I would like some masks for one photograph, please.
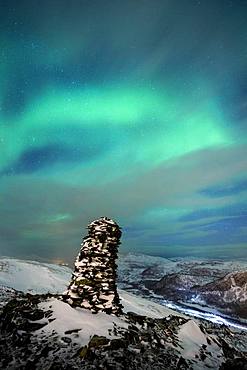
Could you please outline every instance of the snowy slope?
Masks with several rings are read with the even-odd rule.
[[[39,307],[45,312],[51,309],[52,313],[49,323],[46,319],[42,319],[43,322],[47,321],[47,325],[37,331],[36,330],[36,335],[42,339],[55,333],[60,337],[64,337],[65,333],[71,332],[75,332],[77,333],[70,338],[75,342],[83,346],[89,343],[90,338],[94,335],[109,337],[109,330],[113,331],[115,325],[119,327],[123,327],[127,329],[127,323],[115,316],[106,314],[102,312],[93,315],[90,310],[79,308],[72,308],[70,305],[55,298],[51,298],[50,300],[40,303]]]
[[[66,288],[70,280],[72,272],[70,268],[53,264],[43,263],[32,261],[26,261],[17,259],[5,258],[0,258],[0,285],[10,287],[24,292],[37,293],[62,293]]]
[[[41,294],[46,293],[63,293],[67,287],[71,277],[72,271],[69,267],[33,261],[27,261],[9,258],[2,258],[0,261],[0,304],[15,295],[12,291],[7,291],[6,287],[12,288],[24,292]],[[178,315],[182,315],[182,313],[206,319],[211,321],[236,326],[222,318],[215,312],[214,314],[199,312],[189,309],[182,308],[177,305],[165,302],[166,306],[158,304],[148,299],[143,299],[123,290],[119,289],[119,293],[125,312],[132,311],[142,315],[146,315],[152,317],[163,317],[169,314]],[[128,255],[129,260],[134,263],[133,259],[133,255]],[[139,263],[137,259],[136,265],[139,270]],[[155,261],[160,259],[155,257]]]
[[[51,293],[63,293],[67,287],[71,277],[72,271],[69,267],[37,262],[35,261],[26,261],[8,258],[0,259],[0,286],[3,286],[0,290],[0,297],[6,295],[6,287],[12,288],[26,293],[27,292],[36,294]],[[131,311],[135,312],[141,315],[147,315],[151,317],[163,317],[175,312],[165,307],[133,295],[122,290],[119,291],[122,303],[126,312]]]
[[[148,327],[149,317],[166,319],[167,325],[159,321],[155,321],[153,332],[158,336],[149,338],[151,342],[139,341],[128,346],[129,351],[140,353],[150,346],[151,355],[155,349],[154,345],[165,350],[164,356],[169,356],[169,351],[178,358],[182,358],[192,365],[191,369],[198,370],[210,368],[218,369],[225,360],[225,356],[221,341],[218,336],[205,326],[199,321],[190,319],[184,315],[180,316],[175,312],[125,292],[121,292],[126,312],[131,311],[136,312],[138,319],[143,318],[143,322],[130,322],[127,316],[118,317],[101,312],[94,314],[89,310],[80,308],[73,308],[66,303],[61,301],[56,298],[51,298],[40,303],[38,306],[44,313],[44,317],[34,323],[42,323],[44,326],[40,329],[34,331],[33,335],[37,340],[38,343],[45,343],[49,346],[55,342],[58,343],[60,357],[64,355],[64,352],[68,353],[78,348],[83,349],[83,347],[90,348],[92,340],[95,336],[99,338],[105,337],[110,341],[119,339],[125,337],[124,333],[130,331],[130,326],[140,330],[140,338],[144,337],[145,334],[150,333]],[[229,331],[228,336],[234,335]],[[225,336],[224,330],[221,335]],[[234,351],[231,346],[230,351]]]
[[[219,337],[213,334],[211,330],[194,320],[188,318],[170,315],[171,311],[158,311],[145,300],[136,298],[132,307],[132,296],[127,294],[124,299],[129,309],[133,309],[149,315],[151,313],[156,317],[166,314],[164,319],[151,319],[145,316],[136,314],[123,315],[119,317],[101,312],[94,315],[90,310],[79,308],[73,308],[66,303],[54,297],[47,298],[40,296],[33,298],[29,295],[16,300],[4,314],[3,331],[0,326],[0,334],[2,338],[0,345],[0,350],[3,356],[0,360],[0,367],[10,370],[24,368],[28,364],[29,368],[38,369],[50,369],[51,364],[60,369],[79,368],[89,369],[114,368],[135,370],[137,363],[143,369],[147,370],[156,369],[173,369],[184,368],[176,365],[181,361],[195,370],[211,368],[217,369],[226,360]],[[109,366],[101,367],[102,363]],[[28,346],[24,343],[28,339]]]
[[[118,280],[121,286],[125,287],[130,283],[137,282],[141,281],[143,277],[143,272],[145,275],[145,271],[150,271],[150,275],[147,276],[149,279],[151,274],[152,278],[160,279],[165,273],[175,272],[176,263],[165,258],[159,257],[149,256],[141,254],[128,253],[124,255],[119,254],[118,265]]]
[[[128,320],[123,317],[117,317],[100,312],[95,315],[88,310],[80,308],[73,308],[67,304],[53,298],[38,305],[45,312],[52,311],[52,315],[49,317],[51,322],[46,319],[42,319],[41,322],[46,322],[45,326],[35,332],[36,336],[43,340],[49,337],[58,337],[61,342],[66,335],[70,339],[75,343],[84,346],[88,345],[93,335],[106,337],[110,340],[119,338],[123,332],[128,330],[129,326]],[[189,320],[184,323],[179,318],[174,327],[174,334],[170,333],[170,340],[173,339],[179,346],[177,353],[182,356],[187,360],[194,360],[195,356],[199,357],[202,351],[204,345],[211,354],[211,356],[206,357],[203,364],[194,362],[193,369],[200,369],[210,367],[217,368],[224,359],[224,355],[220,344],[214,340],[215,336],[211,335],[201,330],[199,323],[193,320]],[[145,300],[136,297],[134,304],[132,302],[133,296],[126,293],[124,303],[128,303],[126,308],[134,311],[138,311],[142,314],[155,317],[162,317],[164,314],[169,323],[171,316],[167,316],[174,313],[174,311],[161,310],[160,312],[155,310],[153,304]],[[167,346],[174,349],[174,344],[168,340]],[[177,331],[177,336],[173,336]],[[114,329],[118,331],[114,333]]]

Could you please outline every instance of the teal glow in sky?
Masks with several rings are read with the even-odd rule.
[[[124,229],[122,252],[130,251],[167,256],[185,256],[246,257],[247,223],[247,178],[246,133],[247,93],[247,37],[246,4],[242,1],[146,1],[73,1],[57,0],[40,2],[11,0],[0,2],[1,31],[0,96],[0,187],[1,191],[0,206],[1,227],[0,254],[42,258],[57,258],[72,259],[78,248],[83,228],[93,219],[103,215],[115,218]]]

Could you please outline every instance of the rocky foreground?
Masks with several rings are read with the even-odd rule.
[[[17,291],[5,289],[2,294],[6,299],[1,309],[0,322],[0,369],[50,369],[104,369],[108,370],[133,369],[153,370],[166,369],[247,369],[247,349],[246,332],[242,332],[203,321],[193,320],[185,316],[124,292],[121,296],[125,312],[130,311],[119,317],[103,313],[93,314],[88,310],[72,307],[66,303],[61,301],[59,296],[53,294],[39,295],[25,294]]]
[[[189,317],[149,300],[141,298],[122,290],[118,290],[123,307],[124,314],[118,317],[101,312],[93,315],[88,309],[74,308],[60,300],[60,295],[66,288],[71,271],[68,267],[29,261],[23,261],[5,258],[0,260],[0,307],[0,369],[29,369],[33,370],[64,369],[139,369],[167,369],[247,369],[247,332]],[[156,279],[165,274],[161,258],[140,259],[127,256],[131,260],[120,264],[121,274],[133,291],[136,283],[142,286],[139,276],[148,279],[155,273]],[[170,265],[170,273],[177,272],[180,263],[182,269],[180,279],[183,284],[185,274],[193,271],[193,275],[201,273],[202,269],[210,275],[209,266],[204,264],[176,262],[175,270],[173,261],[167,261],[165,268]],[[215,272],[219,270],[220,264],[216,262],[213,268],[213,281],[215,278]],[[225,271],[219,271],[219,279]],[[179,285],[179,278],[173,288]],[[170,287],[175,282],[171,278]],[[146,266],[150,261],[154,265]]]

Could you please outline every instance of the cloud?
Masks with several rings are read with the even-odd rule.
[[[122,250],[140,250],[142,246],[152,245],[155,250],[160,249],[160,254],[165,254],[170,245],[181,246],[185,250],[196,245],[218,245],[239,243],[243,242],[244,236],[241,231],[241,238],[238,233],[245,223],[245,214],[240,218],[234,220],[241,208],[246,209],[243,203],[238,203],[238,194],[231,197],[232,206],[229,206],[229,196],[219,198],[209,198],[198,194],[198,190],[204,185],[208,186],[225,182],[238,175],[246,164],[245,147],[225,148],[191,153],[176,160],[171,160],[153,169],[147,169],[141,173],[135,170],[131,176],[126,176],[104,183],[97,181],[88,185],[81,185],[79,179],[83,179],[83,170],[79,176],[77,185],[66,180],[71,176],[69,170],[64,170],[64,177],[34,175],[2,177],[2,197],[0,213],[1,222],[0,231],[2,237],[1,250],[7,250],[12,254],[17,254],[21,250],[27,254],[35,251],[37,255],[48,256],[51,249],[54,256],[67,257],[75,254],[78,249],[81,236],[85,233],[85,228],[89,221],[103,215],[115,218],[124,229]],[[220,237],[224,225],[228,225],[229,231],[224,237]]]
[[[246,178],[241,180],[236,181],[233,183],[231,182],[227,184],[221,184],[211,187],[200,190],[200,194],[213,198],[224,197],[234,195],[239,193],[244,192],[247,190],[247,182]]]

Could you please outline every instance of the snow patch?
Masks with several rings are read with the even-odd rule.
[[[93,335],[104,336],[111,339],[116,338],[116,337],[113,333],[114,326],[116,326],[127,329],[128,323],[115,316],[106,314],[102,312],[93,315],[90,310],[79,308],[72,308],[70,305],[55,298],[52,298],[39,304],[39,308],[45,311],[51,310],[52,314],[50,318],[52,321],[41,329],[35,331],[35,335],[41,337],[47,337],[47,335],[59,335],[61,338],[65,336],[67,331],[75,331],[71,334],[73,337],[73,341],[80,343],[81,346],[86,345],[90,340]]]
[[[178,335],[182,348],[180,351],[181,355],[186,359],[194,360],[196,358],[200,358],[203,362],[203,367],[214,368],[218,368],[219,361],[222,362],[223,356],[223,352],[216,339],[214,335],[210,336],[203,333],[197,323],[193,320],[189,320],[189,321],[182,325],[180,328]],[[200,370],[202,367],[200,363],[192,365],[194,370]],[[208,355],[204,357],[205,353]]]
[[[182,314],[177,312],[170,309],[166,307],[150,301],[146,299],[138,297],[132,294],[122,290],[119,290],[120,297],[121,299],[121,303],[124,307],[124,312],[132,312],[136,313],[140,315],[146,316],[154,318],[160,318],[170,316],[168,315],[185,316]]]

